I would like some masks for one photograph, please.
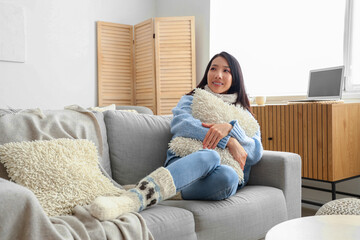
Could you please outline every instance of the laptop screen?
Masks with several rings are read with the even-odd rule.
[[[308,99],[315,99],[313,98],[320,99],[322,98],[327,99],[341,99],[342,90],[343,82],[343,65],[338,67],[329,68],[323,69],[319,69],[310,71],[309,85],[308,90]]]

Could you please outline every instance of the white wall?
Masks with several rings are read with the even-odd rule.
[[[253,96],[306,95],[308,82],[309,70],[343,65],[343,47],[345,0],[330,1],[326,0],[304,0],[300,1],[274,0],[241,1],[235,0],[211,0],[210,54],[225,50],[234,55],[241,64],[248,93]]]
[[[195,29],[196,37],[195,35],[196,47],[196,67],[197,83],[199,83],[203,75],[209,60],[210,27],[210,0],[157,0],[157,17],[184,16],[195,16]]]
[[[195,16],[196,21],[197,79],[201,78],[206,65],[209,59],[209,32],[210,0],[185,1],[169,0],[78,0],[74,1],[66,0],[0,0],[0,3],[14,4],[23,7],[25,14],[26,59],[24,63],[20,63],[0,61],[0,108],[10,107],[15,108],[32,108],[39,107],[45,109],[62,109],[65,105],[78,104],[85,107],[97,105],[96,36],[96,21],[105,21],[133,25],[152,17],[171,16]]]
[[[51,109],[62,109],[65,105],[78,104],[85,107],[97,105],[96,40],[96,21],[106,21],[132,25],[154,16],[155,12],[155,0],[78,0],[74,1],[68,0],[0,0],[1,3],[15,4],[24,8],[25,16],[26,58],[25,63],[19,63],[0,61],[0,107],[25,108],[33,108],[37,107]]]

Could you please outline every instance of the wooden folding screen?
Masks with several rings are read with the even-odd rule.
[[[145,106],[151,109],[156,114],[156,101],[155,66],[155,53],[154,38],[153,19],[148,20],[134,26],[134,36],[135,74],[135,90],[135,105]]]
[[[134,105],[133,84],[134,83],[133,76],[133,27],[129,25],[125,25],[103,22],[97,22],[97,43],[98,65],[98,105],[101,106],[112,104],[121,105]]]
[[[128,88],[121,92],[115,93],[122,95],[117,98],[125,99],[124,98],[134,99],[132,104],[149,107],[157,115],[171,114],[171,109],[175,107],[181,96],[190,91],[196,86],[195,41],[195,36],[194,17],[170,17],[168,18],[156,18],[145,21],[134,26],[133,49],[129,48],[133,53],[134,58],[128,58],[133,67],[128,69],[134,72],[131,86],[127,80],[121,84],[132,87],[133,98],[123,92],[130,90]],[[102,86],[103,80],[100,80],[99,74],[99,105],[105,105],[109,102],[100,101],[100,99],[108,99],[107,92],[103,91],[104,86]],[[128,38],[118,34],[114,37],[121,43],[128,43]],[[98,63],[99,67],[99,71],[104,68],[103,63],[99,59]],[[103,46],[98,43],[98,51],[103,51]],[[117,81],[124,81],[124,77],[118,79]],[[118,65],[114,68],[126,66],[124,65]],[[115,48],[112,50],[116,52],[120,51]],[[104,33],[98,30],[98,35]],[[102,35],[97,37],[102,40]],[[125,26],[127,25],[116,24],[115,25]],[[106,85],[111,87],[116,85]],[[120,104],[125,106],[125,103]]]
[[[157,94],[156,92],[157,110],[158,114],[170,114],[173,107],[175,107],[181,96],[190,91],[196,86],[195,59],[195,38],[194,17],[177,17],[175,18],[155,18],[155,37],[156,59],[156,76]]]

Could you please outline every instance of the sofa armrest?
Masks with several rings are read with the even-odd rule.
[[[301,216],[301,157],[297,154],[285,152],[271,151],[264,151],[263,157],[259,163],[252,167],[248,185],[262,185],[275,187],[281,189],[284,193],[286,204],[287,205],[288,219],[296,218]]]

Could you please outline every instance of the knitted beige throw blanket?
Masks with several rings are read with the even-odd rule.
[[[259,125],[255,119],[245,110],[241,107],[230,104],[209,92],[202,89],[196,89],[193,96],[192,111],[192,116],[204,123],[228,123],[233,120],[238,120],[239,125],[244,129],[245,133],[248,137],[253,137],[259,129]],[[194,139],[182,137],[176,137],[170,141],[169,148],[178,156],[183,157],[200,150],[203,149],[202,141]],[[215,149],[219,154],[221,158],[221,164],[228,165],[234,169],[239,177],[239,183],[243,182],[244,175],[239,164],[232,156],[227,147],[224,149],[217,147]]]

